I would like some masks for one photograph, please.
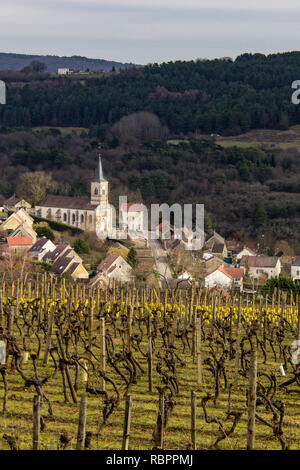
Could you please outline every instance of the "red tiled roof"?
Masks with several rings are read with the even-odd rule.
[[[243,268],[226,268],[222,266],[219,266],[219,267],[215,269],[209,273],[204,277],[206,277],[210,275],[216,271],[219,271],[226,275],[228,277],[232,279],[233,278],[239,278],[244,277],[244,272]]]
[[[223,268],[223,272],[226,271],[224,272],[228,274],[233,278],[240,278],[244,277],[244,270],[243,268],[225,267],[227,268]]]
[[[11,246],[32,246],[33,244],[33,243],[30,237],[24,236],[26,237],[7,237],[7,243]]]

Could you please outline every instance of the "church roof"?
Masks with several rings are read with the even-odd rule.
[[[91,205],[89,198],[72,197],[66,196],[48,195],[44,200],[37,204],[37,208],[38,207],[60,208],[64,209],[87,210],[95,211],[95,206]]]
[[[97,171],[96,181],[99,182],[104,182],[108,181],[104,178],[103,174],[102,163],[101,156],[99,156],[99,160],[98,164]]]

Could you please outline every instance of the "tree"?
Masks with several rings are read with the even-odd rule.
[[[20,176],[19,181],[17,185],[16,192],[17,197],[22,198],[26,200],[33,205],[39,202],[45,198],[48,192],[55,192],[56,188],[56,184],[50,175],[42,171],[38,171],[36,172],[30,172],[24,173]]]
[[[81,254],[88,254],[90,253],[90,249],[88,245],[85,241],[81,239],[77,239],[74,243],[73,245],[73,249],[74,249],[76,253]]]
[[[127,257],[126,261],[127,261],[130,266],[134,268],[137,267],[139,262],[138,261],[137,254],[135,248],[131,247],[129,251]]]
[[[36,234],[37,232],[38,237],[45,237],[53,242],[55,240],[55,236],[51,229],[45,226],[38,226],[35,228]]]
[[[28,74],[32,72],[39,73],[44,73],[47,68],[47,66],[43,63],[38,60],[33,60],[29,65],[24,67],[21,71],[21,72]]]

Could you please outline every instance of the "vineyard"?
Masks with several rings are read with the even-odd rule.
[[[299,304],[298,294],[276,291],[272,296],[242,295],[223,296],[219,293],[196,288],[165,290],[116,286],[108,289],[90,289],[84,284],[74,284],[45,275],[17,282],[2,281],[0,315],[0,449],[23,450],[82,450],[159,449],[178,450],[195,449],[262,450],[299,449],[300,415],[298,408],[300,388],[300,373],[294,341],[300,339]]]

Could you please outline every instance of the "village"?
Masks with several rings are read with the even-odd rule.
[[[292,256],[281,251],[274,256],[270,256],[256,248],[246,246],[234,240],[227,240],[214,230],[210,233],[198,231],[192,232],[185,227],[175,227],[168,221],[164,220],[155,227],[155,234],[144,230],[142,205],[137,203],[122,204],[118,213],[119,225],[118,234],[123,233],[122,239],[110,239],[104,236],[100,242],[99,232],[110,233],[113,226],[112,212],[108,200],[108,182],[103,173],[100,155],[95,178],[91,183],[91,198],[75,198],[51,195],[34,207],[24,200],[18,198],[14,195],[3,203],[0,230],[0,256],[3,263],[9,260],[11,265],[20,260],[26,261],[30,267],[29,271],[44,269],[54,276],[64,276],[75,282],[85,282],[90,287],[107,287],[113,285],[127,284],[143,286],[177,288],[188,288],[192,285],[218,290],[226,296],[231,292],[254,292],[263,286],[268,279],[284,277],[294,282],[300,281],[300,256]],[[195,249],[193,243],[198,240],[200,249]],[[89,236],[89,245],[83,238]],[[68,236],[70,229],[73,236]]]

